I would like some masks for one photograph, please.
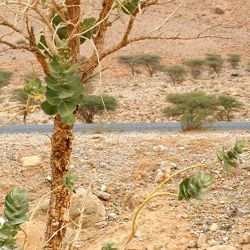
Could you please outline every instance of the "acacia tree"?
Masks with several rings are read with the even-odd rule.
[[[179,34],[172,36],[158,35],[162,34],[161,29],[183,4],[185,0],[173,6],[173,11],[163,20],[159,20],[161,24],[144,34],[137,34],[132,37],[131,32],[135,23],[141,25],[140,19],[149,8],[159,5],[170,4],[176,0],[167,1],[153,0],[101,0],[93,4],[76,0],[14,0],[10,1],[0,0],[0,26],[7,28],[7,32],[0,37],[0,43],[10,49],[23,49],[34,54],[46,77],[46,93],[44,97],[45,101],[42,107],[45,112],[54,115],[54,126],[51,141],[51,153],[50,162],[52,175],[51,190],[52,188],[46,233],[47,249],[62,249],[62,242],[66,232],[66,228],[69,218],[69,212],[71,193],[62,183],[69,172],[69,166],[72,149],[74,120],[77,109],[78,102],[72,102],[72,97],[76,97],[79,102],[82,95],[75,95],[80,90],[79,83],[86,83],[90,74],[99,64],[102,59],[131,43],[143,40],[154,40],[158,39],[171,40],[187,40],[213,37],[204,33],[215,26],[210,27],[191,37],[183,37]],[[115,27],[115,23],[121,21],[125,24],[122,37],[116,39],[112,45],[106,44],[107,31]],[[93,48],[93,53],[85,60],[80,62],[80,46],[88,42]],[[61,98],[53,99],[51,88],[58,92],[61,84],[64,80],[63,76],[67,78],[69,88],[67,93],[60,93]],[[25,41],[16,43],[7,38],[14,33],[18,34]],[[35,89],[41,87],[41,83],[36,82]],[[69,84],[72,75],[75,83]],[[78,67],[71,68],[75,63],[79,63]],[[217,39],[221,36],[212,36]],[[64,95],[66,100],[62,101]]]

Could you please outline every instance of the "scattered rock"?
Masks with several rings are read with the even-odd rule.
[[[161,161],[160,164],[160,168],[163,172],[165,175],[166,177],[168,174],[168,177],[171,173],[171,166],[169,162],[165,161]]]
[[[217,14],[223,14],[226,12],[224,10],[218,7],[217,6],[214,10],[214,13]]]
[[[242,216],[248,215],[250,211],[250,210],[239,208],[237,208],[237,215]]]
[[[210,226],[209,230],[210,228],[210,231],[216,231],[218,229],[218,225],[215,223],[214,223]]]
[[[197,245],[196,243],[197,247],[202,247],[205,243],[206,245],[207,238],[206,234],[202,233],[201,233],[197,241]]]
[[[249,234],[242,236],[241,240],[240,238],[240,243],[243,244],[250,244],[250,233]]]
[[[75,191],[77,192],[73,194],[72,201],[72,203],[70,211],[70,218],[77,224],[80,216],[82,207],[84,206],[84,216],[83,220],[82,227],[86,227],[93,226],[96,222],[100,221],[105,218],[106,215],[105,208],[101,200],[95,195],[90,192],[89,191],[86,195],[86,189],[82,188],[80,188]],[[47,213],[49,204],[49,199],[47,199],[42,202],[36,214],[37,215],[41,214],[45,215]]]
[[[36,155],[32,156],[25,156],[20,159],[21,162],[24,167],[36,166],[41,164],[42,162],[42,160],[40,156]]]
[[[161,169],[157,169],[155,173],[155,182],[158,183],[162,182],[165,178],[165,175]]]
[[[117,219],[118,217],[118,215],[116,213],[112,212],[108,214],[109,217],[113,219]]]
[[[102,192],[106,192],[107,190],[107,189],[106,185],[102,185],[100,189]]]
[[[108,193],[103,191],[99,191],[97,192],[96,193],[97,197],[103,200],[107,201],[111,199],[111,194]]]
[[[165,146],[161,145],[158,145],[153,147],[153,151],[158,152],[162,152],[166,151],[167,148]]]
[[[124,196],[123,201],[124,207],[128,209],[134,209],[138,207],[139,207],[139,205],[143,202],[144,198],[141,195],[128,193]]]
[[[219,245],[217,246],[213,246],[207,249],[208,250],[237,250],[234,246],[226,245]]]

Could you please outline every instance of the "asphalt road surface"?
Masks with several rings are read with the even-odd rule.
[[[88,124],[77,124],[74,126],[76,132],[87,133],[92,133],[100,131],[105,132],[135,132],[158,131],[180,131],[181,127],[180,123],[176,122],[164,122],[160,123],[110,123]],[[40,133],[44,132],[48,133],[52,132],[52,125],[9,125],[0,127],[0,133],[34,133],[32,132]],[[236,122],[219,122],[209,123],[203,126],[203,129],[208,130],[206,129],[213,130],[242,130],[246,131],[250,130],[250,122]]]

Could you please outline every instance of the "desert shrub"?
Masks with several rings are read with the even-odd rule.
[[[9,84],[11,77],[12,79],[13,73],[14,72],[5,71],[0,70],[0,88],[1,88]]]
[[[183,130],[200,129],[203,124],[209,116],[213,115],[216,106],[218,101],[217,101],[216,97],[212,95],[208,95],[203,92],[196,91],[198,92],[180,93],[174,93],[167,95],[167,101],[173,104],[173,107],[168,107],[163,111],[167,116],[180,117],[180,122]]]
[[[180,83],[185,79],[185,70],[183,66],[179,65],[173,65],[175,66],[166,67],[166,72],[167,74],[170,78],[173,84]]]
[[[204,60],[198,59],[189,59],[184,62],[187,67],[188,67],[193,78],[196,79],[201,75],[203,66],[204,64]]]
[[[218,97],[219,103],[218,102],[219,106],[223,109],[219,110],[218,117],[218,118],[222,120],[226,117],[227,121],[231,121],[232,117],[232,112],[239,110],[243,105],[240,101],[238,101],[235,97],[226,95],[222,95]]]
[[[205,60],[204,61],[207,66],[214,72],[218,75],[221,72],[223,64],[223,60],[221,56],[216,54],[206,54]]]
[[[93,121],[94,116],[97,114],[102,114],[106,107],[107,112],[108,111],[113,111],[115,110],[117,106],[117,102],[115,98],[111,96],[105,95],[103,95],[103,99],[101,96],[93,95],[87,95],[89,96],[84,96],[82,103],[78,108],[78,111],[79,117],[83,119],[84,121],[88,123],[92,123]],[[105,107],[104,108],[103,101],[105,105]]]
[[[228,57],[227,61],[231,64],[232,68],[234,68],[234,69],[238,67],[236,66],[238,66],[241,59],[241,56],[237,54],[230,54]]]
[[[156,70],[157,72],[157,67],[160,63],[161,58],[160,57],[156,55],[146,54],[140,54],[142,55],[138,55],[134,56],[134,60],[135,64],[139,65],[143,65],[146,66],[150,76],[152,77],[155,72]]]
[[[130,67],[131,71],[131,73],[134,77],[135,73],[135,56],[130,56],[125,55],[118,57],[118,62],[121,64],[125,64]]]
[[[134,76],[137,71],[135,66],[142,65],[146,67],[148,71],[150,76],[152,77],[154,73],[158,70],[158,66],[160,63],[160,57],[156,55],[146,54],[138,54],[140,55],[126,56],[126,55],[118,57],[118,62],[124,64],[128,65],[130,67],[132,75]]]

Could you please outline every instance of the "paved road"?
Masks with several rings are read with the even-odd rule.
[[[79,125],[79,124],[75,125],[75,131],[85,133],[93,132],[97,131],[120,132],[134,132],[157,131],[180,131],[182,126],[177,122],[165,122],[163,123],[122,123],[100,124],[83,124]],[[22,133],[43,132],[47,132],[47,133],[52,131],[52,125],[11,125],[5,126],[0,127],[0,133]],[[205,124],[204,129],[217,130],[250,130],[250,122],[217,122],[213,123]]]

